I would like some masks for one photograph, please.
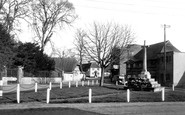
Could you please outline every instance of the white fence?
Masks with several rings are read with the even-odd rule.
[[[32,84],[36,82],[39,83],[48,83],[50,82],[55,83],[59,83],[62,81],[60,80],[65,81],[63,82],[68,81],[80,81],[82,78],[83,80],[84,74],[64,74],[63,80],[62,79],[61,77],[46,78],[42,77],[25,77],[21,78],[20,84],[21,83],[22,84]],[[18,79],[15,77],[3,77],[3,85],[7,85],[8,81],[15,81]]]

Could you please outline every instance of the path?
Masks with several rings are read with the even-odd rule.
[[[151,103],[94,103],[90,104],[86,103],[80,104],[53,104],[35,103],[31,103],[13,104],[1,104],[0,106],[0,110],[3,109],[14,109],[41,108],[66,108],[81,109],[79,110],[94,112],[102,114],[117,115],[123,115],[125,114],[130,115],[134,114],[141,115],[139,114],[146,115],[157,115],[155,114],[162,115],[175,115],[173,114],[180,115],[185,115],[185,111],[184,106],[185,108],[185,102],[153,102]]]

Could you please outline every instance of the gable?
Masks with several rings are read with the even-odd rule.
[[[156,59],[159,53],[160,54],[164,52],[164,42],[160,42],[160,43],[153,44],[148,47],[147,48],[147,59]],[[179,50],[170,43],[170,41],[166,41],[166,52],[181,52]],[[143,49],[139,51],[134,57],[136,60],[143,60],[143,56],[144,50]]]

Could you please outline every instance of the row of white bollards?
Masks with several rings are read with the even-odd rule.
[[[52,85],[52,84],[50,81],[49,88],[47,90],[47,94],[46,99],[47,97],[46,102],[48,104],[50,100],[50,92]],[[89,89],[89,103],[92,103],[92,89]],[[71,81],[69,81],[68,83],[69,89],[71,86]],[[35,85],[35,93],[37,89],[37,82]],[[60,89],[62,89],[62,82],[60,82]],[[76,81],[76,87],[78,87],[78,81]],[[84,86],[84,81],[82,81],[82,86]],[[90,83],[88,80],[87,85],[90,85]],[[94,79],[92,82],[92,85],[94,85]],[[97,79],[96,84],[98,84],[98,80]]]
[[[88,95],[89,99],[88,97],[89,103],[92,103],[92,89],[90,87],[89,92],[89,97]],[[50,100],[50,89],[48,87],[47,92],[47,96],[46,103],[48,104]]]
[[[68,87],[71,88],[71,81],[68,82]],[[88,87],[90,85],[90,81],[88,79],[87,84]],[[77,80],[75,83],[76,83],[76,87],[78,87],[79,84]],[[85,84],[84,80],[83,82],[82,80],[81,85],[84,86]],[[91,83],[93,86],[95,83],[93,79]],[[62,89],[62,82],[60,82],[60,89]],[[98,80],[97,79],[96,84],[98,84]]]
[[[20,103],[20,84],[17,84],[17,103]],[[47,90],[47,96],[46,103],[49,103],[50,97],[51,83],[50,84],[50,85],[48,89]],[[92,103],[92,89],[89,89],[89,103]],[[162,94],[162,101],[165,101],[165,88],[162,88],[162,92],[161,90]],[[131,90],[127,89],[127,102],[130,102],[130,91]],[[37,91],[38,86],[36,82],[35,84],[35,92],[37,92]],[[59,88],[62,88],[62,81],[60,85],[61,87]],[[78,85],[77,81],[76,83],[76,87]]]
[[[47,97],[46,102],[48,105],[50,101],[50,89],[48,87],[47,92],[47,96],[46,99]],[[90,87],[89,92],[89,97],[88,95],[89,99],[88,98],[90,104],[91,102],[92,104],[92,89]]]
[[[162,93],[161,97],[162,95],[162,101],[165,101],[165,88],[163,86],[161,93]],[[131,90],[127,89],[127,102],[130,102],[130,91]]]

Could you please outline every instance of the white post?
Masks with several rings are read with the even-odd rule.
[[[71,81],[69,81],[69,89],[71,86]]]
[[[130,102],[130,91],[131,90],[127,89],[127,102]]]
[[[76,81],[76,87],[78,87],[78,81]]]
[[[96,85],[98,85],[98,80],[96,80]]]
[[[20,103],[20,84],[17,84],[17,103]]]
[[[36,84],[35,82],[35,92],[37,92],[38,86],[37,82]]]
[[[89,103],[92,103],[92,89],[90,87],[89,92]]]
[[[92,85],[94,85],[94,80],[92,80]]]
[[[0,98],[2,98],[3,94],[3,80],[0,80]]]
[[[165,99],[165,88],[162,88],[162,101],[166,100]]]
[[[46,103],[48,104],[50,100],[50,89],[48,87],[47,92],[47,99]]]
[[[174,91],[174,84],[172,84],[172,91]]]
[[[82,86],[84,86],[84,81],[82,81]]]
[[[89,86],[89,79],[87,85]]]
[[[116,85],[118,85],[118,81],[116,81]]]
[[[52,88],[52,83],[50,81],[49,86],[50,91]]]
[[[62,89],[62,80],[60,83],[60,89]]]

